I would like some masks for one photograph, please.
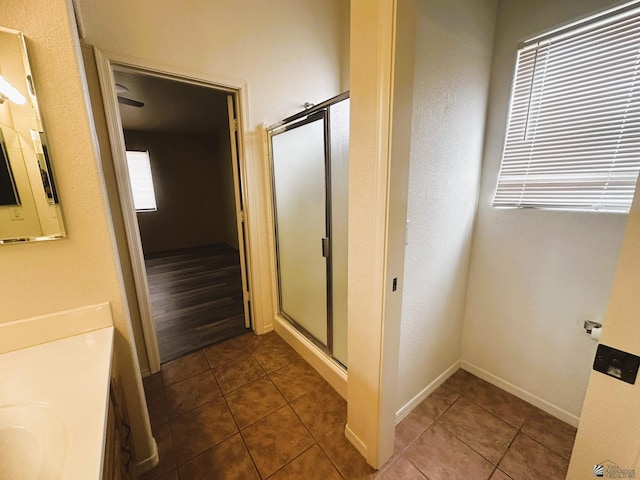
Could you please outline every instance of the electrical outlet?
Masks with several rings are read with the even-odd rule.
[[[13,220],[22,220],[24,219],[22,211],[20,207],[12,207],[9,209],[10,219]]]

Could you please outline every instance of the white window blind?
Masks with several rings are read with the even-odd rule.
[[[127,151],[126,153],[129,176],[132,191],[135,209],[137,211],[157,211],[156,201],[151,172],[150,161],[149,155],[147,151]]]
[[[571,210],[589,210],[629,212],[640,167],[640,8],[582,25],[524,46],[519,50],[512,94],[509,119],[501,167],[493,207],[528,207]]]

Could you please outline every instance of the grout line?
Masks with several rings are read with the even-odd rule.
[[[320,443],[317,443],[321,450],[328,459],[343,480],[347,478],[345,474],[344,474],[339,466],[334,460],[330,454],[326,451]]]
[[[242,434],[242,431],[234,415],[226,395],[232,392],[223,392],[221,387],[211,365],[210,366],[211,372],[219,386],[222,396],[234,422],[240,439],[242,442],[247,454],[253,465],[258,477],[262,478],[262,477],[255,461]],[[246,342],[243,341],[244,346],[246,347]],[[207,363],[209,363],[208,360],[207,358]]]
[[[438,424],[441,426],[461,442],[468,447],[482,458],[491,464],[493,468],[491,475],[493,474],[508,451],[516,438],[521,431],[524,421],[520,427],[516,427],[510,424],[492,412],[489,411],[485,408],[474,401],[464,396],[463,393],[459,393],[459,397],[454,404],[458,402],[461,398],[475,405],[510,427],[517,431],[509,443],[509,444],[499,459],[495,464],[483,454],[477,451],[474,447],[470,445],[453,432],[448,429],[442,424]],[[445,412],[437,418],[441,418]],[[454,405],[452,404],[449,408],[450,408]]]
[[[274,477],[277,473],[284,469],[287,466],[292,463],[301,456],[312,448],[318,444],[314,443],[306,449],[287,462],[281,466],[265,479],[264,480]]]
[[[500,458],[495,465],[494,470],[493,470],[491,475],[492,475],[496,472],[495,471],[499,469],[499,466],[506,455],[509,451],[515,441],[515,440],[521,432],[522,431],[522,427],[523,426],[519,427],[516,433],[505,450]],[[512,476],[506,474],[504,471],[505,475],[507,475],[510,479],[511,477]],[[523,424],[524,426],[524,422],[523,420]]]
[[[289,407],[289,408],[306,430],[313,442],[307,449],[305,449],[293,458],[281,466],[267,477],[265,478],[270,478],[277,474],[280,471],[293,462],[314,446],[319,444],[303,420],[299,416],[291,404],[291,403],[279,389],[271,377],[271,373],[268,373],[262,366],[251,351],[248,351],[249,355],[257,362],[261,369],[266,374],[262,378],[266,377],[276,389],[285,401],[285,405],[278,408],[274,411],[277,411],[285,407]],[[236,421],[236,426],[243,442],[260,477],[263,478],[259,470],[258,469],[246,443],[241,430]],[[273,412],[266,415],[252,423],[252,425],[272,414]],[[289,365],[289,363],[273,371],[275,372]],[[231,409],[226,398],[226,393],[224,396],[230,411]],[[249,424],[245,429],[249,427]]]
[[[569,459],[568,459],[544,444],[529,434],[523,431],[522,431],[518,433],[522,433],[525,436],[537,443],[543,447],[548,451],[553,454],[568,462],[571,460]]]
[[[516,430],[516,432],[498,461],[495,464],[491,474],[492,476],[499,468],[500,464],[514,443],[516,438],[521,434],[528,437],[543,447],[548,451],[555,454],[566,461],[567,459],[530,435],[523,431],[524,426],[529,418],[528,413],[524,418],[521,425],[517,427],[511,424],[493,412],[490,411],[483,406],[479,404],[473,399],[466,397],[461,392],[460,397],[468,401],[477,406],[494,417]],[[462,442],[483,458],[493,464],[493,462],[485,457],[479,452],[465,442],[452,432],[451,433]],[[538,408],[533,405],[523,400],[519,399],[520,400],[534,408]],[[500,390],[504,392],[501,388],[497,387]],[[512,477],[504,473],[510,478]],[[507,392],[505,393],[512,395]]]
[[[176,460],[174,466],[171,470],[179,477],[179,468],[201,456],[210,452],[237,434],[239,435],[245,449],[259,477],[264,480],[248,447],[237,420],[230,406],[228,395],[260,379],[267,378],[286,403],[280,407],[276,411],[287,406],[291,410],[307,432],[313,443],[289,461],[280,467],[267,478],[270,478],[312,448],[317,445],[322,453],[338,473],[343,480],[345,477],[328,453],[320,446],[319,441],[313,434],[307,425],[293,408],[292,403],[298,400],[301,396],[289,401],[284,394],[273,380],[271,374],[275,373],[282,369],[296,362],[292,361],[269,373],[263,369],[245,342],[246,352],[234,362],[245,361],[247,355],[256,361],[264,375],[228,392],[224,392],[211,364],[206,357],[208,370],[211,374],[221,394],[212,399],[185,412],[173,418],[169,418],[169,411],[166,392],[167,388],[206,372],[206,370],[166,386],[161,372],[160,376],[162,400],[167,411],[167,421],[160,426],[167,424],[171,438],[172,450],[175,456],[175,445],[173,441],[172,422],[181,417],[209,403],[222,398],[230,414],[236,428],[234,432],[214,445],[181,463]],[[271,414],[267,414],[246,427],[247,428]],[[313,389],[305,395],[318,391]],[[200,350],[204,353],[204,348]]]

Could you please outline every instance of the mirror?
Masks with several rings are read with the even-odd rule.
[[[0,27],[0,244],[56,239],[66,236],[61,211],[61,207],[54,178],[49,149],[35,92],[33,79],[29,64],[24,37],[21,31]]]

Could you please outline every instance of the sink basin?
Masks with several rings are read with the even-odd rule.
[[[66,451],[66,439],[64,426],[53,410],[47,404],[33,403],[19,403],[4,406],[0,406],[0,480],[53,480],[60,477]]]

